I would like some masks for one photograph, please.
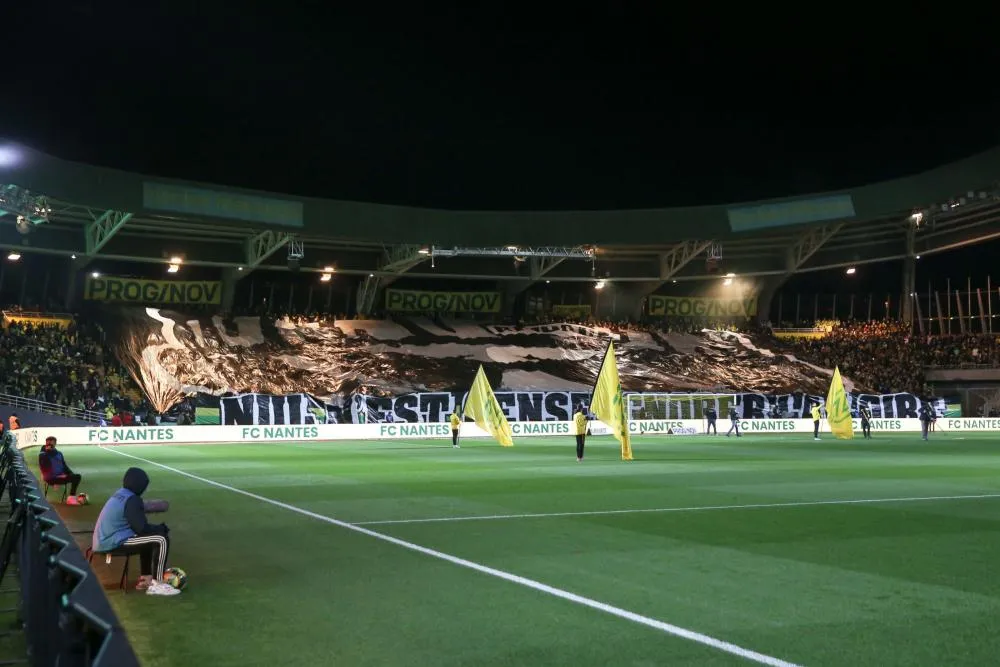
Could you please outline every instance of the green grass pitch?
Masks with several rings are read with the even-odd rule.
[[[87,529],[129,465],[145,467],[153,480],[146,497],[167,499],[174,548],[169,562],[189,572],[189,587],[180,597],[165,599],[114,590],[121,564],[94,563],[144,665],[159,667],[202,665],[496,665],[754,665],[741,649],[797,665],[994,665],[1000,652],[1000,443],[996,436],[949,433],[924,443],[914,433],[847,442],[798,436],[636,438],[634,463],[620,462],[616,442],[606,438],[591,438],[584,463],[576,463],[572,438],[523,438],[510,450],[482,441],[467,441],[459,451],[439,442],[401,441],[121,447],[118,451],[171,469],[95,447],[65,447],[68,462],[84,475],[92,506],[59,508],[71,529]],[[609,613],[603,604],[667,625],[657,626]],[[722,648],[681,636],[683,629],[731,647]],[[356,530],[328,519],[354,524],[400,543]],[[557,589],[538,590],[517,576]],[[591,607],[560,593],[585,597]]]

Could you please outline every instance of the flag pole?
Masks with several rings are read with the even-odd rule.
[[[465,407],[471,390],[466,392],[462,400],[461,409],[458,415],[460,418],[459,431],[458,436],[456,440],[456,444],[460,444],[462,436],[462,427],[465,423],[464,418]],[[478,370],[477,373],[478,376]]]

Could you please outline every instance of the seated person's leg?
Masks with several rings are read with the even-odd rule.
[[[78,489],[83,477],[79,474],[72,474],[67,477],[70,484],[70,495],[77,495]]]
[[[153,578],[153,545],[150,541],[138,537],[134,537],[125,541],[119,548],[121,550],[131,555],[138,555],[140,560],[140,579],[137,587],[141,590],[147,588]]]

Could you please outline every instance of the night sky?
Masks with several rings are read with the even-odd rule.
[[[502,7],[410,10],[366,2],[361,9],[331,13],[329,2],[238,3],[181,2],[132,3],[125,14],[97,0],[20,3],[5,10],[5,71],[0,133],[62,157],[160,175],[309,195],[448,208],[629,208],[731,202],[850,186],[920,171],[1000,144],[1000,96],[995,81],[993,39],[967,20],[952,39],[938,22],[894,17],[895,24],[875,25],[870,18],[838,23],[817,6],[813,18],[802,14],[738,16],[714,4],[706,16],[689,16],[671,3],[644,3],[658,8],[625,9],[623,3],[521,14]]]

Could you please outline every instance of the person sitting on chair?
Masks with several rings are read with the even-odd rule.
[[[69,494],[75,496],[82,479],[81,475],[73,472],[66,462],[62,453],[56,449],[57,438],[50,436],[46,438],[45,444],[39,454],[38,463],[44,482],[50,486],[63,485],[69,485]]]
[[[149,486],[149,477],[141,468],[129,468],[125,473],[122,487],[109,498],[102,509],[95,526],[92,544],[93,551],[97,553],[108,553],[116,549],[131,554],[138,554],[140,558],[141,576],[136,586],[137,590],[144,590],[151,595],[175,595],[181,591],[163,582],[169,548],[169,530],[166,524],[148,524],[142,495]]]

